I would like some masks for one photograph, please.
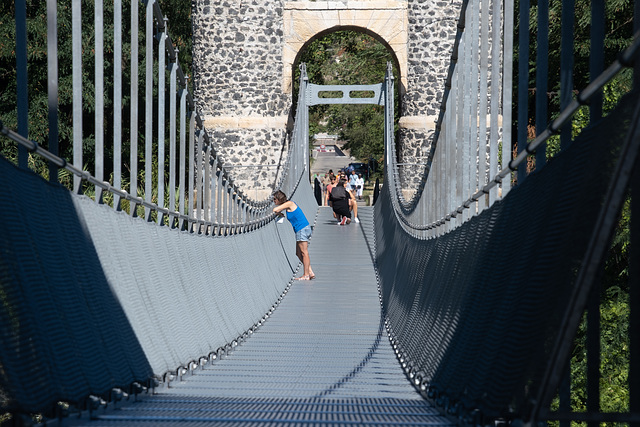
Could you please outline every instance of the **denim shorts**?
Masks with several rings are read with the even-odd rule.
[[[308,242],[312,234],[312,230],[309,224],[297,232],[295,234],[296,241],[301,241]]]

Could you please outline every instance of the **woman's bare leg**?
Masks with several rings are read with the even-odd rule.
[[[303,275],[308,276],[312,275],[312,271],[310,265],[310,260],[308,252],[308,242],[304,241],[297,241],[296,244],[296,253],[298,257],[301,261],[303,265],[303,271],[304,269]]]

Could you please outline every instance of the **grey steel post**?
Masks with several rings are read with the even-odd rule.
[[[15,0],[16,47],[16,73],[17,95],[17,117],[18,133],[25,138],[28,138],[28,82],[27,57],[26,0]],[[18,148],[18,166],[23,169],[28,169],[28,152],[25,146],[20,145]],[[75,10],[72,10],[73,16],[77,16]],[[76,30],[72,30],[75,35]]]
[[[229,216],[228,212],[229,206],[229,196],[230,190],[228,177],[223,177],[223,187],[222,210],[222,225],[224,226],[225,230],[229,222]]]
[[[201,210],[203,205],[203,150],[204,150],[203,143],[203,139],[202,130],[198,129],[197,132],[196,163],[194,166],[196,170],[196,185],[195,189],[196,195],[196,207],[195,216],[197,220],[202,220],[202,214]]]
[[[219,225],[222,224],[223,218],[222,210],[223,208],[223,200],[222,202],[224,188],[223,185],[223,173],[222,164],[218,162],[217,178],[217,182],[216,189],[217,187],[216,203],[216,221]]]
[[[452,185],[451,193],[452,205],[452,210],[458,205],[461,198],[460,194],[461,180],[460,174],[457,173],[460,163],[459,152],[456,141],[458,140],[459,131],[458,122],[458,116],[455,112],[457,107],[459,92],[458,72],[456,70],[452,77],[452,89],[450,98],[452,99],[450,107],[452,112],[450,115],[451,124],[450,131],[451,129],[450,139],[453,167],[450,171],[450,177]],[[458,218],[456,217],[451,222],[454,229],[458,224]]]
[[[541,134],[547,128],[548,96],[548,54],[549,42],[548,38],[549,24],[549,0],[538,0],[537,17],[538,17],[536,67],[536,92],[535,96],[536,102],[536,114],[535,118],[536,136]],[[536,162],[536,170],[538,170],[546,164],[546,141],[538,147],[535,154]]]
[[[479,44],[480,39],[479,26],[479,4],[480,0],[472,0],[469,8],[467,9],[471,11],[471,34],[470,43],[471,69],[469,74],[471,103],[470,110],[470,127],[471,135],[470,146],[471,170],[470,195],[484,184],[486,172],[486,148],[483,143],[484,139],[478,132],[478,112],[479,98],[483,93],[479,86]],[[472,213],[477,211],[478,206],[474,206]]]
[[[226,198],[227,206],[226,208],[227,214],[225,223],[229,226],[226,230],[230,231],[232,230],[231,226],[234,222],[234,201],[235,203],[234,195],[234,191],[233,186],[230,181],[228,181],[227,190],[227,196]]]
[[[114,0],[114,66],[113,113],[114,117],[113,130],[114,145],[113,184],[115,188],[122,188],[122,0]],[[120,200],[120,196],[114,194],[113,208],[117,210],[121,210]]]
[[[591,14],[590,47],[589,66],[590,82],[594,81],[596,77],[600,75],[604,68],[604,51],[605,29],[605,4],[604,0],[595,0],[591,2]],[[598,121],[602,116],[602,107],[603,97],[601,92],[597,91],[592,96],[589,104],[590,118],[590,124]]]
[[[249,205],[245,200],[241,200],[241,216],[240,220],[243,225],[242,231],[244,232],[248,231],[246,224],[247,224],[249,216]]]
[[[179,172],[179,187],[180,191],[179,200],[179,212],[183,214],[188,212],[185,209],[185,201],[186,179],[185,173],[186,163],[186,132],[187,134],[186,123],[187,110],[186,107],[186,96],[187,92],[186,88],[181,89],[179,94],[180,100],[180,139]]]
[[[96,0],[95,3],[95,92],[94,96],[95,100],[95,177],[100,181],[104,181],[104,47],[103,0]],[[103,190],[99,187],[95,185],[95,199],[97,203],[103,203],[102,194]]]
[[[511,127],[512,119],[513,61],[514,12],[514,4],[513,0],[504,0],[504,19],[503,42],[503,89],[502,112],[503,123],[502,140],[502,164],[499,168],[505,168],[511,160],[512,154],[512,131]],[[511,174],[501,182],[502,194],[504,198],[511,188]],[[494,176],[490,174],[490,179]]]
[[[138,188],[137,184],[138,174],[138,65],[139,57],[138,22],[138,0],[131,0],[131,65],[130,88],[130,101],[131,105],[130,112],[130,187],[129,192],[132,196],[137,197]],[[137,216],[135,205],[130,208],[130,215]]]
[[[83,133],[82,129],[83,123],[82,116],[83,116],[82,93],[83,89],[82,82],[82,37],[81,0],[72,0],[72,69],[73,91],[73,163],[76,168],[82,169],[83,165]],[[78,194],[82,191],[82,179],[74,174],[73,191]],[[20,66],[18,68],[18,82],[21,77]],[[18,105],[20,108],[20,99]]]
[[[187,166],[188,168],[188,184],[189,192],[187,201],[188,205],[188,214],[190,218],[194,218],[195,201],[196,197],[195,196],[196,189],[195,188],[195,183],[197,178],[196,173],[196,165],[197,161],[194,157],[196,148],[195,139],[195,122],[196,114],[193,108],[189,110],[189,150]],[[193,224],[189,224],[189,228],[190,232]]]
[[[461,57],[458,62],[461,67],[459,75],[462,86],[460,96],[461,103],[457,110],[460,116],[461,128],[461,141],[460,139],[462,154],[462,197],[469,193],[472,180],[472,167],[473,157],[471,153],[470,134],[470,118],[471,112],[469,108],[470,104],[470,93],[471,89],[470,80],[470,71],[471,43],[472,45],[470,27],[464,31],[461,46],[460,44]],[[470,214],[469,210],[465,210],[463,216],[464,220],[468,219]],[[472,9],[467,7],[465,21],[471,13]]]
[[[562,4],[561,27],[561,52],[574,52],[574,40],[575,0],[563,0]],[[568,107],[573,99],[573,72],[574,64],[573,55],[561,55],[560,59],[561,65],[560,74],[560,109],[563,110]],[[571,127],[572,118],[570,118],[567,125],[562,128],[560,133],[561,145],[561,149],[565,149],[571,141],[572,137],[572,125]]]
[[[210,145],[207,145],[204,154],[203,165],[204,169],[203,178],[203,217],[206,222],[211,220],[210,212],[211,214],[211,190],[212,192],[211,179],[212,172],[211,163],[211,151],[212,149]]]
[[[574,40],[575,0],[562,0],[561,25],[561,52],[574,52]],[[573,99],[573,72],[574,65],[573,54],[569,55],[561,55],[560,60],[560,110],[567,108]],[[565,369],[564,378],[559,387],[558,394],[558,410],[569,412],[571,409],[571,370],[568,365]],[[568,123],[560,130],[560,145],[562,150],[567,148],[572,139],[572,118],[569,118]],[[560,427],[570,427],[571,423],[567,421],[560,421]],[[505,54],[507,53],[505,45]]]
[[[600,367],[601,363],[600,348],[600,282],[596,282],[587,303],[587,336],[586,340],[587,360],[587,393],[586,404],[588,412],[600,412]],[[604,66],[605,13],[605,0],[595,0],[591,2],[590,61],[589,73],[591,83],[602,73]],[[603,97],[601,92],[597,91],[592,97],[589,104],[589,112],[590,124],[594,123],[602,118],[602,109]],[[594,422],[589,422],[587,427],[597,427],[600,423]]]
[[[456,205],[461,204],[464,196],[464,186],[466,182],[465,179],[469,176],[464,174],[464,167],[469,163],[467,158],[468,152],[464,148],[460,142],[463,141],[464,135],[464,130],[462,118],[460,113],[461,107],[461,100],[464,95],[464,79],[463,72],[457,67],[456,79],[457,83],[456,94],[456,104],[454,108],[456,117],[456,141],[457,165],[456,165],[458,172],[456,175]],[[464,37],[461,41],[459,48],[459,53],[464,45]],[[462,214],[459,218],[461,222],[465,220]],[[457,64],[461,64],[459,60]]]
[[[153,38],[153,0],[146,0],[145,31],[145,129],[145,201],[152,204],[152,181],[153,175],[152,162],[153,114]],[[150,209],[145,207],[145,220],[150,221]]]
[[[429,174],[429,181],[433,175],[437,176],[437,182],[432,185],[433,190],[437,195],[437,202],[433,208],[429,210],[429,214],[425,219],[425,223],[432,223],[438,215],[439,212],[445,211],[446,201],[446,149],[438,150],[438,155],[433,159],[432,168]],[[428,229],[424,236],[425,238],[433,236],[433,231]],[[423,198],[427,199],[427,194],[423,194]]]
[[[455,181],[456,155],[454,142],[456,129],[455,120],[455,116],[452,114],[448,114],[445,118],[446,126],[446,131],[445,148],[447,152],[446,180],[447,184],[447,204],[445,214],[452,211],[455,201],[455,194],[456,190]],[[447,101],[447,111],[452,111],[455,100],[455,93],[454,76],[452,76],[452,83],[450,95]],[[450,220],[447,224],[450,230],[453,228],[453,224]],[[435,217],[434,221],[438,219]]]
[[[482,18],[480,22],[480,85],[481,91],[479,101],[479,114],[478,131],[480,142],[481,159],[480,168],[482,178],[479,185],[485,185],[488,176],[490,179],[492,168],[491,164],[492,158],[490,144],[487,143],[487,108],[489,57],[489,0],[481,0],[480,14]],[[481,198],[478,211],[482,211],[485,207],[485,198]],[[486,161],[487,145],[489,145],[489,165]],[[446,210],[447,213],[452,210]]]
[[[48,89],[48,100],[49,150],[53,155],[58,155],[58,69],[57,44],[57,3],[53,0],[47,0],[47,67]],[[49,180],[52,182],[58,182],[58,168],[53,162],[49,162]]]
[[[211,189],[211,207],[210,220],[215,223],[217,223],[218,199],[218,161],[217,157],[214,157],[212,166]]]
[[[499,122],[500,105],[499,100],[502,75],[501,77],[500,56],[501,8],[502,0],[493,0],[493,13],[491,14],[492,26],[491,70],[490,123],[490,171],[489,176],[492,177],[498,172],[498,164],[497,166],[498,154]]]
[[[158,165],[157,188],[158,195],[157,204],[160,207],[165,207],[164,201],[165,189],[164,183],[165,177],[165,163],[166,159],[165,150],[165,103],[166,75],[165,71],[166,65],[166,41],[167,37],[166,26],[167,19],[165,18],[158,22],[159,41],[158,54],[158,104],[157,108],[158,120],[157,126],[158,138]],[[157,221],[160,225],[163,220],[162,215],[158,214]]]
[[[177,83],[176,79],[177,73],[177,56],[171,61],[169,69],[170,71],[170,79],[169,100],[170,104],[169,109],[169,125],[170,131],[169,140],[170,144],[169,157],[169,208],[172,212],[176,210],[176,141],[177,124],[176,122],[177,96]],[[180,192],[184,191],[181,187]]]
[[[232,225],[237,225],[238,223],[238,196],[237,192],[232,190],[231,202],[232,202],[230,207],[231,213],[231,219],[230,221]],[[237,227],[233,227],[234,233],[238,232],[237,231]]]
[[[524,151],[527,141],[528,107],[529,51],[529,10],[530,4],[529,0],[520,0],[519,7],[519,54],[518,87],[518,115],[517,145],[518,155]],[[519,185],[526,179],[526,162],[522,162],[518,167],[517,178]]]

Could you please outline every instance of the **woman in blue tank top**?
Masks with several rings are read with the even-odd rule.
[[[295,280],[310,280],[316,278],[310,265],[310,259],[308,251],[308,242],[311,236],[312,231],[309,223],[301,209],[292,201],[288,200],[286,194],[279,190],[273,193],[275,205],[272,211],[280,215],[286,215],[294,230],[296,239],[296,254],[302,263],[304,271],[302,275]]]

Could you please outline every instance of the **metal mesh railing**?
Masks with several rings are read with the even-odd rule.
[[[145,120],[137,120],[138,105],[131,105],[129,191],[124,186],[121,128],[119,102],[113,102],[114,112],[103,110],[104,96],[98,86],[105,77],[100,55],[96,55],[96,123],[102,123],[105,114],[116,116],[112,154],[112,179],[104,180],[105,158],[100,126],[96,126],[95,173],[84,172],[82,126],[75,126],[82,118],[82,84],[73,80],[74,116],[73,160],[62,158],[57,148],[58,136],[54,125],[46,148],[0,124],[0,132],[22,147],[16,165],[0,157],[2,222],[0,242],[6,250],[0,258],[0,341],[0,412],[9,411],[29,425],[31,413],[54,417],[76,410],[93,410],[104,403],[170,381],[223,355],[258,329],[286,294],[298,266],[292,230],[276,227],[272,198],[253,200],[237,186],[217,155],[196,109],[157,1],[146,2],[145,31]],[[286,153],[272,187],[283,190],[313,221],[317,206],[307,179],[309,171],[308,132],[303,108],[298,109],[294,130],[284,142]],[[131,99],[137,100],[138,32],[137,2],[133,2],[131,21],[133,39],[131,51]],[[50,111],[52,123],[57,122],[56,52],[53,48],[50,60]],[[27,151],[47,160],[50,184],[26,168]],[[144,190],[138,191],[138,134],[141,124],[147,133],[144,138]],[[73,192],[57,183],[62,168],[74,176]],[[114,99],[123,101],[122,81],[115,84]],[[49,27],[55,45],[56,14],[52,12]],[[163,76],[168,61],[169,85],[162,76],[154,88],[154,75]],[[74,19],[74,44],[82,36]],[[116,52],[121,52],[122,39],[115,35]],[[115,22],[123,21],[116,1]],[[95,40],[103,39],[102,28],[96,28]],[[74,13],[80,13],[79,1],[73,2]],[[95,14],[101,15],[101,2],[96,3]],[[18,15],[18,27],[25,24]]]
[[[387,179],[395,188],[398,217],[412,232],[424,237],[435,237],[458,226],[509,193],[513,182],[524,181],[526,163],[536,151],[544,153],[546,144],[550,137],[561,134],[563,147],[571,136],[571,121],[578,108],[593,102],[594,112],[602,101],[600,93],[603,87],[623,69],[632,66],[637,57],[638,33],[634,37],[634,42],[605,70],[603,66],[593,76],[589,85],[577,95],[566,97],[577,92],[564,81],[561,90],[563,98],[562,109],[553,120],[546,120],[546,108],[537,108],[536,117],[540,124],[534,138],[527,138],[529,100],[520,95],[519,102],[518,135],[512,137],[512,128],[502,123],[512,123],[513,13],[513,3],[469,0],[462,3],[458,27],[440,109],[431,143],[427,162],[419,174],[421,178],[416,188],[409,192],[414,195],[407,201],[402,176],[403,164],[396,161],[399,157],[393,139],[386,148],[390,154],[389,160],[393,159]],[[524,53],[530,48],[521,42],[518,48],[520,53],[518,90],[527,92],[529,74]],[[594,62],[603,62],[603,53],[594,51],[591,56]],[[537,155],[537,167],[542,167],[546,161],[544,156]],[[536,105],[549,103],[548,99],[537,96]],[[574,48],[563,35],[563,42],[568,51]],[[548,32],[548,28],[537,28],[539,33]],[[517,156],[511,143],[517,141]],[[548,73],[544,68],[538,74]]]
[[[513,38],[513,1],[494,1],[466,0],[462,2],[447,78],[444,84],[443,97],[435,127],[435,131],[428,144],[422,144],[430,148],[425,165],[394,164],[392,171],[397,189],[398,205],[407,223],[418,227],[438,222],[464,203],[469,196],[490,182],[511,155],[511,127],[502,125],[511,123],[511,95],[512,75],[511,71]],[[510,188],[510,181],[506,180],[490,190],[487,202],[482,197],[473,208],[474,213],[480,212],[499,198],[497,194],[506,195]],[[419,182],[416,188],[405,188],[402,177],[412,165]],[[448,231],[452,223],[460,224],[460,218],[446,222]],[[462,216],[467,220],[471,215],[470,210],[466,209]],[[406,201],[404,190],[408,190],[413,195]],[[434,233],[421,233],[426,236]]]
[[[486,199],[495,190],[501,188],[501,184],[511,179],[512,173],[516,172],[526,161],[528,156],[535,154],[537,149],[546,143],[551,136],[556,135],[570,122],[571,118],[581,106],[585,105],[614,77],[626,67],[631,66],[640,49],[640,34],[636,34],[634,43],[621,53],[618,59],[572,100],[558,116],[536,137],[523,147],[517,156],[511,160],[501,169],[491,176],[489,182],[476,191],[471,193],[449,212],[436,221],[424,223],[416,223],[411,221],[421,218],[407,213],[407,207],[403,204],[401,185],[397,178],[399,174],[395,164],[391,163],[392,173],[389,179],[396,191],[397,197],[395,202],[398,219],[407,226],[407,230],[422,236],[434,236],[443,232],[451,227],[455,227],[454,220],[466,218],[464,214],[469,210],[473,211],[473,217],[478,211],[477,203],[483,205],[488,199],[491,204],[498,199],[492,198]],[[389,160],[397,158],[392,136],[386,140],[390,142],[386,150],[390,153]],[[435,185],[442,185],[443,177],[431,175]],[[427,182],[430,172],[430,168],[426,169],[423,181]],[[425,234],[425,232],[435,230],[435,234]],[[432,194],[437,203],[438,195]],[[453,164],[460,163],[455,160]],[[501,193],[502,197],[507,194]]]
[[[398,221],[392,186],[385,186],[376,205],[376,259],[384,308],[392,343],[409,378],[425,396],[432,399],[447,413],[463,422],[484,425],[498,420],[511,421],[516,419],[533,422],[551,415],[541,409],[548,404],[558,385],[558,371],[549,378],[549,370],[562,370],[588,294],[597,275],[596,271],[615,226],[615,220],[628,188],[630,172],[637,160],[640,123],[636,92],[628,95],[612,115],[587,130],[561,155],[539,172],[533,174],[506,197],[459,227],[435,239],[424,239],[405,230],[406,224]],[[628,415],[617,418],[631,420],[634,416]]]
[[[430,156],[414,198],[405,201],[393,136],[393,114],[387,114],[385,185],[377,202],[376,231],[378,273],[388,329],[399,360],[409,378],[422,393],[462,423],[483,424],[515,420],[533,423],[545,420],[604,422],[637,422],[638,407],[630,396],[629,412],[602,413],[600,382],[600,273],[622,205],[631,187],[630,178],[637,163],[638,135],[637,91],[630,93],[606,119],[602,119],[602,88],[625,67],[634,67],[637,81],[639,34],[607,69],[595,67],[589,85],[579,94],[565,78],[560,85],[563,98],[558,116],[547,124],[546,96],[536,95],[536,136],[527,138],[529,98],[521,96],[518,101],[518,137],[506,139],[512,129],[500,128],[499,120],[511,109],[511,86],[501,85],[502,106],[473,69],[479,66],[475,59],[485,45],[468,49],[477,39],[477,18],[470,14],[485,6],[471,1],[463,3],[458,35]],[[588,385],[579,391],[588,395],[585,414],[571,407],[567,377],[570,349],[585,308],[587,321]],[[521,3],[519,92],[526,94],[529,85],[528,38],[529,2]],[[632,397],[638,393],[638,376],[632,377],[638,364],[637,313],[626,334],[631,343],[629,379],[625,386]],[[571,143],[571,120],[580,106],[589,104],[591,124]],[[560,134],[560,154],[547,165],[544,147],[551,136]],[[492,17],[481,12],[481,19],[510,21],[513,6],[489,4],[494,11],[503,10],[506,16]],[[511,50],[501,52],[504,83],[511,77]],[[473,112],[489,108],[490,130]],[[507,24],[502,35],[491,40],[510,46]],[[571,35],[562,34],[563,50],[571,52]],[[535,153],[535,173],[528,175],[524,168]],[[604,52],[593,50],[591,63],[603,61]],[[480,97],[488,97],[488,105],[474,102],[477,87]],[[546,81],[547,70],[542,61],[536,71]],[[548,33],[544,19],[539,21],[538,33]],[[632,251],[629,269],[638,262],[637,251]],[[560,410],[550,410],[552,398],[557,398]],[[518,142],[517,154],[511,154],[511,139]],[[629,277],[631,294],[639,276]],[[546,82],[535,89],[546,95]],[[493,62],[489,72],[498,72]],[[489,163],[484,163],[485,147]]]

